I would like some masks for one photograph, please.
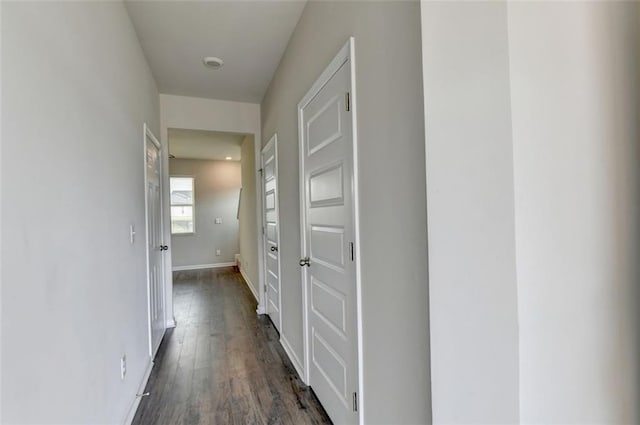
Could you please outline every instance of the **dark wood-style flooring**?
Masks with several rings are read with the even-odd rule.
[[[260,424],[328,424],[330,420],[309,388],[302,383],[280,345],[277,332],[267,317],[256,315],[256,302],[240,274],[230,268],[200,270],[174,273],[174,305],[177,328],[168,330],[159,349],[146,390],[150,395],[143,398],[133,421],[134,425]]]

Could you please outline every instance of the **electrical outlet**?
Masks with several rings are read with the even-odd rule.
[[[216,219],[215,217],[215,224],[222,224],[222,219],[221,217],[217,217]]]
[[[220,249],[216,249],[216,256],[220,256],[221,255],[221,251]]]
[[[120,372],[121,380],[123,380],[125,379],[127,366],[126,365],[126,355],[123,355],[120,360]]]

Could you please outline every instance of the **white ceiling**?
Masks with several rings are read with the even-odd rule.
[[[241,160],[241,145],[245,135],[241,134],[209,131],[177,129],[168,129],[169,153],[179,159],[191,159],[224,160],[229,156],[235,161]]]
[[[216,1],[127,1],[125,3],[143,49],[161,93],[257,103],[261,101],[305,5],[306,0]],[[201,63],[204,56],[218,56],[226,62],[221,70],[210,70]]]

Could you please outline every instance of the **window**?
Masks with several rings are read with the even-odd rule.
[[[194,233],[194,179],[191,177],[170,177],[170,190],[171,212],[171,234],[185,234]]]

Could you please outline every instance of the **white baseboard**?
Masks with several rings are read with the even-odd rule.
[[[256,312],[258,314],[266,314],[266,312],[260,303],[260,299],[258,294],[255,289],[251,281],[242,267],[242,262],[240,262],[240,266],[239,269],[241,274],[245,281],[246,281],[247,285],[254,296],[258,304]]]
[[[285,351],[295,368],[300,378],[304,382],[306,377],[304,376],[302,363],[299,358],[295,354],[295,353],[290,344],[281,332],[280,338],[280,342]]]
[[[248,277],[246,273],[241,266],[239,269],[242,276],[247,284],[247,285],[258,303],[260,302],[259,297],[251,281]]]
[[[198,265],[176,266],[172,267],[172,271],[198,270],[199,269],[219,268],[226,267],[234,266],[237,264],[234,262],[226,262],[224,263],[202,264]]]
[[[136,395],[138,394],[142,394],[145,389],[153,367],[153,361],[149,358],[149,362],[141,383],[139,387],[125,420],[123,425],[131,425],[135,416],[138,407],[141,401],[142,397]]]
[[[171,328],[175,328],[176,327],[176,323],[175,318],[169,318],[166,323],[166,327],[167,329]]]

